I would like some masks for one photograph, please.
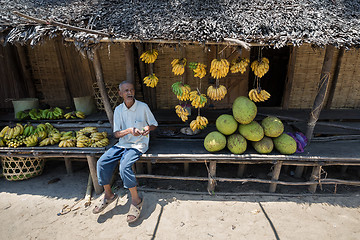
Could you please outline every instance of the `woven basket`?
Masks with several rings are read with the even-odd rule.
[[[25,180],[36,176],[41,175],[44,167],[44,163],[45,163],[44,159],[39,158],[21,157],[11,157],[7,156],[2,158],[2,162],[3,174],[7,180],[12,181]]]
[[[105,83],[106,90],[109,97],[110,104],[113,110],[115,109],[115,107],[119,105],[122,101],[118,93],[118,84],[112,83]],[[96,82],[93,85],[94,94],[94,98],[96,102],[97,108],[100,110],[104,110],[104,105],[101,97],[100,90]]]

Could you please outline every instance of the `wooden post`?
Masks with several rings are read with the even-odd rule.
[[[238,168],[237,177],[238,177],[242,178],[244,174],[244,172],[246,168],[246,164],[239,164]]]
[[[207,189],[210,194],[215,190],[216,181],[212,178],[216,176],[216,161],[210,161],[210,163],[208,175],[209,180],[208,181],[208,185]]]
[[[64,157],[66,170],[67,172],[67,174],[71,175],[73,173],[71,159],[68,157]]]
[[[186,162],[184,164],[184,176],[189,176],[189,164],[190,163]]]
[[[301,178],[304,170],[304,166],[297,166],[295,170],[295,172],[294,177],[297,178]]]
[[[133,43],[125,43],[125,54],[126,72],[126,80],[132,82],[135,86],[134,63],[134,58]]]
[[[27,89],[28,91],[29,97],[34,98],[36,97],[36,90],[35,85],[31,78],[30,65],[29,63],[27,54],[25,50],[26,46],[16,45],[16,47],[22,71],[22,76],[26,84]]]
[[[290,50],[290,56],[288,65],[288,69],[285,86],[283,95],[282,104],[283,109],[288,109],[289,107],[290,98],[292,86],[294,75],[294,71],[296,63],[296,61],[297,47],[292,46]]]
[[[152,166],[151,162],[147,162],[147,172],[148,174],[152,174]]]
[[[330,88],[329,92],[329,96],[327,100],[326,109],[330,109],[333,99],[337,83],[342,62],[342,60],[344,53],[344,47],[341,47],[338,53],[337,59],[336,66]]]
[[[308,139],[308,144],[309,146],[311,140],[316,123],[319,117],[321,111],[323,107],[325,100],[329,81],[331,68],[332,64],[332,60],[334,52],[334,46],[329,44],[326,48],[321,74],[319,86],[317,95],[315,99],[313,107],[310,114],[309,120],[307,126],[306,136]]]
[[[96,167],[97,161],[95,157],[90,155],[86,155],[90,172],[93,184],[96,194],[99,194],[103,192],[103,187],[98,184],[97,173]]]
[[[135,164],[136,166],[135,165],[136,169],[136,173],[139,174],[143,174],[144,173],[143,164],[143,163],[136,162]]]
[[[273,180],[278,180],[279,178],[279,177],[281,170],[282,165],[282,161],[278,161],[275,165],[273,170],[272,179]],[[274,191],[275,193],[276,189],[277,184],[275,183],[271,183],[270,185],[269,192],[273,193]]]
[[[100,60],[98,53],[96,49],[94,49],[93,52],[94,53],[93,60],[93,64],[96,78],[103,104],[104,104],[105,111],[106,113],[111,126],[112,129],[113,127],[113,111],[110,102],[108,94],[106,90],[105,84],[104,82]]]
[[[312,172],[310,179],[310,181],[314,181],[319,177],[321,168],[319,167],[321,166],[314,166]],[[315,193],[316,192],[317,184],[317,183],[310,185],[308,189],[311,193]]]

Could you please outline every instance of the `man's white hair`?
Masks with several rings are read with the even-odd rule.
[[[133,84],[131,85],[135,86],[134,83],[127,80],[124,81],[119,84],[119,89],[121,92],[121,86],[125,84]]]

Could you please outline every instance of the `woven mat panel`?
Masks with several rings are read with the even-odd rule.
[[[66,91],[63,80],[66,76],[61,72],[60,64],[57,55],[54,40],[48,40],[41,44],[33,47],[27,47],[29,55],[29,62],[31,66],[32,74],[34,79],[36,90],[40,95],[39,100],[43,101],[51,106],[67,106]]]
[[[124,48],[123,44],[102,44],[100,49],[98,50],[105,83],[111,83],[118,84],[126,79],[126,66],[125,61]]]
[[[4,156],[6,157],[2,157],[2,162],[3,174],[7,180],[12,181],[24,180],[37,176],[41,175],[44,168],[45,163],[44,159],[40,158],[20,157]]]
[[[113,110],[115,109],[115,107],[122,103],[122,99],[120,97],[118,93],[118,83],[105,83],[106,90],[109,97],[110,104]],[[103,102],[101,96],[99,88],[97,82],[93,83],[94,97],[97,107],[100,110],[105,110]]]
[[[333,100],[330,108],[360,108],[360,49],[351,49],[350,51],[345,51],[343,56],[336,87]]]

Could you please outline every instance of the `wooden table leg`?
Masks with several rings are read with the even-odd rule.
[[[144,172],[143,167],[143,163],[136,162],[135,164],[136,168],[136,173],[139,174],[143,174]]]
[[[186,162],[184,164],[184,176],[189,176],[189,164],[190,163]]]
[[[151,162],[147,162],[147,174],[152,174],[152,166]]]
[[[282,161],[279,161],[275,164],[272,175],[272,180],[278,180],[279,178],[279,177],[281,170],[282,165]],[[276,189],[277,184],[275,183],[271,183],[270,185],[269,192],[273,193],[274,191],[275,193]]]
[[[103,192],[103,187],[98,184],[97,173],[96,169],[96,165],[97,161],[95,157],[90,155],[86,155],[90,172],[92,178],[93,184],[96,194],[99,194]]]
[[[64,159],[65,161],[65,165],[67,173],[68,175],[69,173],[69,175],[73,173],[71,160],[70,159],[69,157],[65,157]]]
[[[294,177],[297,178],[301,178],[302,175],[304,170],[304,166],[297,166],[296,168]]]
[[[246,166],[246,164],[239,164],[238,168],[237,177],[243,178],[241,177],[243,177]]]
[[[211,177],[215,177],[216,175],[216,161],[210,161],[209,171],[208,176],[209,177],[207,190],[208,190],[209,193],[212,193],[215,189],[216,181]]]
[[[319,178],[321,168],[319,167],[321,166],[314,166],[312,172],[310,179],[310,181],[314,181]],[[310,185],[308,189],[311,193],[315,193],[316,191],[317,185],[319,184],[315,183],[311,185]]]

